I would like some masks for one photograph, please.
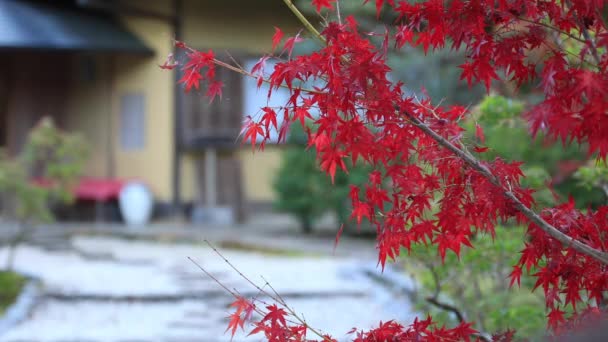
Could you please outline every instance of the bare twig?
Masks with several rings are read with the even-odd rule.
[[[239,296],[237,293],[229,289],[214,276],[211,274],[204,268],[190,257],[186,257],[203,272],[216,283],[233,296],[233,297],[238,298]]]
[[[271,285],[269,282],[264,279],[265,283],[264,287],[267,286],[271,289],[274,294],[269,293],[246,276],[225,257],[215,246],[205,239],[204,242],[225,262],[242,278],[255,288],[261,293],[271,298],[274,302],[278,303],[286,309],[287,309],[291,316],[295,318],[300,324],[322,339],[322,341],[331,342],[331,340],[323,335],[323,334],[316,329],[312,327],[291,308],[287,305],[285,301]],[[212,277],[209,273],[199,266],[200,269],[213,279],[225,289],[228,289],[216,279]],[[229,290],[228,290],[231,294],[233,293]]]

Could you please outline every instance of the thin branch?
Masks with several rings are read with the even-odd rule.
[[[582,43],[586,43],[586,41],[569,33],[568,33],[548,24],[543,23],[539,21],[533,21],[522,17],[516,16],[515,18],[518,20],[526,22],[535,25],[541,26],[567,36],[572,39],[576,40]]]
[[[598,65],[601,63],[601,59],[600,59],[598,54],[597,49],[595,42],[591,37],[587,28],[585,24],[575,12],[573,15],[577,23],[581,30],[581,32],[584,38],[583,42],[589,46],[592,55]],[[572,7],[571,0],[565,0],[566,4],[570,7]]]
[[[453,313],[456,317],[459,323],[462,323],[466,321],[463,313],[457,307],[447,303],[441,301],[435,296],[424,298],[428,303],[433,305],[440,309]],[[479,332],[480,333],[472,334],[482,340],[487,342],[491,342],[491,338],[489,338],[487,333]]]
[[[278,297],[280,301],[279,302],[283,307],[287,309],[290,314],[294,317],[305,327],[310,330],[316,335],[322,338],[328,342],[332,342],[323,335],[322,334],[322,333],[309,325],[306,321],[306,320],[302,318],[296,313],[294,309],[287,305],[286,301],[283,298],[274,288],[263,276],[262,278],[266,284],[272,290],[276,297]]]
[[[230,64],[215,58],[213,60],[214,64],[240,74],[244,76],[252,78],[257,80],[259,77],[246,70],[235,61],[236,66]],[[301,91],[311,94],[322,94],[322,92],[313,89],[297,87]],[[189,52],[195,53],[199,51],[189,46],[186,46],[183,48]],[[262,77],[262,83],[273,84],[267,77]],[[293,90],[284,84],[277,86],[283,88],[290,90]],[[194,72],[196,71],[193,67],[190,72]],[[234,61],[233,57],[230,54],[229,57]],[[273,58],[278,59],[277,56]]]
[[[594,59],[598,65],[600,64],[601,60],[598,54],[597,49],[595,42],[591,37],[586,27],[585,27],[584,23],[580,23],[582,30],[583,37],[584,37],[586,42],[589,46],[592,55]]]
[[[279,303],[289,311],[289,313],[305,327],[313,333],[319,337],[323,339],[323,341],[330,342],[331,340],[324,336],[317,330],[309,325],[300,317],[296,314],[294,310],[289,307],[284,300],[275,290],[267,280],[264,286],[268,286],[274,293],[274,295],[265,290],[250,279],[246,276],[235,266],[220,252],[219,252],[215,246],[205,239],[204,242],[221,258],[242,278],[250,284],[260,292],[269,297],[275,302]],[[213,277],[211,277],[225,289],[228,289]],[[208,272],[206,272],[203,268],[199,266],[200,269],[208,275],[211,276]]]
[[[190,257],[186,257],[196,266],[210,278],[220,286],[234,297],[237,298],[239,297],[237,293],[229,289],[214,276],[211,274],[199,264]]]
[[[324,45],[326,44],[326,40],[314,26],[310,22],[295,5],[292,0],[283,0],[286,5],[311,34],[317,39]]]
[[[340,4],[340,0],[336,1],[336,11],[338,22],[341,26],[342,22],[341,15]]]
[[[259,291],[263,293],[269,297],[276,302],[280,302],[278,298],[276,298],[266,291],[264,290],[258,285],[252,281],[247,277],[236,267],[225,257],[218,251],[216,247],[207,240],[205,239],[204,241],[220,258],[242,278]]]
[[[456,307],[450,304],[445,303],[434,297],[429,296],[426,299],[427,302],[443,310],[453,313],[456,317],[459,323],[465,322],[465,318],[463,313]]]

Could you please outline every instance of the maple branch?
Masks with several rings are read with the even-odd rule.
[[[575,36],[574,35],[561,30],[558,28],[554,26],[540,22],[530,20],[523,17],[517,16],[515,16],[516,19],[522,21],[535,25],[541,26],[551,30],[553,30],[570,38],[578,41],[582,43],[586,43],[586,41],[585,40]]]
[[[218,66],[240,74],[244,76],[252,78],[257,80],[258,76],[246,70],[235,61],[236,67],[230,64],[220,60],[214,57],[213,63]],[[298,87],[298,89],[307,93],[314,94],[320,94],[321,92],[313,89]],[[184,49],[189,52],[194,53],[200,52],[190,46],[184,45]],[[273,84],[268,78],[262,76],[262,82],[268,84]],[[280,84],[279,87],[291,90],[288,86],[284,84]],[[193,68],[191,72],[196,72]],[[279,58],[275,57],[275,59],[280,60]],[[228,56],[233,60],[232,56]]]
[[[589,46],[591,51],[592,56],[593,56],[596,63],[600,64],[601,62],[600,58],[598,54],[597,49],[595,42],[591,37],[587,29],[584,24],[585,23],[580,23],[582,30],[583,37],[584,37],[586,42]]]
[[[326,44],[326,40],[314,26],[310,22],[303,14],[295,5],[292,0],[283,0],[286,5],[310,33],[314,35],[321,43]]]
[[[596,62],[598,65],[601,63],[601,59],[600,59],[598,54],[596,45],[594,40],[592,39],[584,22],[574,13],[573,16],[575,19],[581,30],[581,32],[584,38],[584,43],[589,45],[590,51],[591,49],[591,54],[594,58]],[[569,0],[565,0],[566,4],[570,7],[572,7],[571,1]]]
[[[459,323],[461,323],[465,321],[464,315],[460,310],[460,309],[450,304],[445,303],[432,296],[430,296],[424,299],[431,304],[443,310],[448,311],[454,314]]]
[[[566,247],[570,247],[579,252],[587,255],[603,263],[608,265],[608,253],[603,252],[587,245],[565,234],[547,222],[535,212],[520,201],[518,197],[511,191],[505,189],[500,181],[491,171],[472,155],[455,146],[424,123],[409,113],[404,113],[411,123],[435,140],[439,144],[455,154],[471,167],[480,173],[494,185],[502,189],[503,194],[513,202],[517,210],[523,214],[546,233],[560,242]]]

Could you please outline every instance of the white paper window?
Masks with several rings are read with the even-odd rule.
[[[130,93],[122,96],[120,100],[120,143],[123,150],[139,150],[145,148],[145,98],[143,94],[139,93]]]
[[[244,91],[244,116],[250,116],[257,120],[261,114],[261,108],[268,106],[274,108],[277,112],[277,120],[278,128],[281,127],[283,119],[283,112],[274,107],[284,106],[290,98],[289,91],[284,88],[274,89],[270,100],[268,100],[268,94],[269,86],[265,83],[258,89],[257,84],[257,80],[250,77],[244,77],[243,89]],[[259,60],[257,59],[249,59],[244,64],[244,68],[249,72]],[[270,133],[270,140],[266,143],[276,143],[278,139],[278,132],[273,129]],[[265,68],[265,73],[268,74],[273,70],[275,64],[271,61],[267,61]],[[258,142],[262,142],[262,138],[258,138]]]

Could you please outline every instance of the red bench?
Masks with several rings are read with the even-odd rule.
[[[96,218],[95,219],[97,223],[103,220],[103,205],[110,201],[118,199],[122,187],[126,184],[125,180],[112,179],[106,178],[82,178],[74,190],[74,195],[77,200],[92,200],[96,202],[95,214]]]
[[[101,221],[103,205],[109,201],[118,200],[119,195],[122,188],[128,181],[124,180],[109,178],[98,178],[86,177],[81,179],[73,190],[73,193],[76,200],[83,200],[94,201],[96,204],[95,212],[96,217],[96,221]],[[47,187],[51,185],[49,181],[45,179],[34,179],[33,182],[40,186]]]
[[[82,178],[74,190],[74,195],[76,199],[83,200],[91,200],[105,202],[118,199],[121,189],[128,182],[124,180],[101,178]]]

